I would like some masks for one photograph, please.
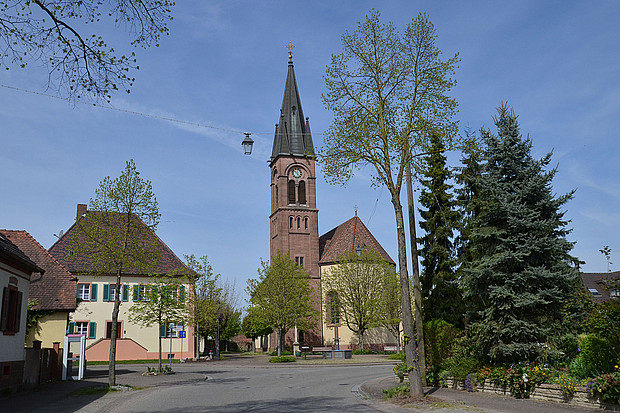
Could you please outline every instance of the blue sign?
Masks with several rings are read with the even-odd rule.
[[[182,330],[184,331],[179,331],[179,336],[177,337],[182,338],[186,338],[186,331]]]

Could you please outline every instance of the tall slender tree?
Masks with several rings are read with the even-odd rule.
[[[118,331],[118,318],[121,302],[121,279],[124,274],[148,273],[157,266],[163,248],[151,234],[156,230],[160,217],[157,200],[153,192],[151,182],[141,178],[133,160],[129,160],[119,178],[105,177],[95,192],[95,198],[90,200],[89,209],[86,215],[77,219],[75,235],[70,241],[74,259],[85,259],[92,264],[90,272],[95,275],[116,274],[115,296],[112,314],[112,328],[110,340],[109,367],[109,386],[116,385],[115,366]]]
[[[424,301],[424,318],[426,322],[434,319],[442,319],[456,326],[462,326],[463,306],[455,268],[455,254],[453,241],[458,220],[451,184],[449,183],[450,173],[446,165],[445,146],[440,135],[436,133],[431,133],[431,152],[426,156],[422,167],[421,190],[419,200],[420,206],[419,210],[421,218],[420,225],[425,234],[417,240],[421,245],[420,253],[423,270],[421,274],[421,290]]]
[[[354,168],[372,167],[374,184],[386,186],[390,193],[395,215],[398,246],[398,262],[406,360],[411,369],[409,374],[411,395],[417,397],[423,396],[423,341],[419,339],[422,331],[421,298],[416,264],[413,270],[414,307],[411,304],[410,283],[407,268],[405,225],[401,200],[401,191],[406,175],[411,172],[417,155],[429,151],[428,129],[438,129],[446,139],[446,146],[450,147],[456,135],[457,125],[453,120],[457,104],[448,94],[456,81],[451,78],[459,59],[457,55],[444,61],[435,43],[436,37],[435,28],[426,15],[422,14],[408,24],[401,35],[392,24],[381,24],[379,12],[372,11],[353,33],[346,33],[342,36],[343,52],[333,56],[325,76],[327,92],[323,97],[326,106],[334,112],[334,120],[325,139],[325,145],[318,154],[329,182],[344,183],[351,178]],[[412,253],[414,265],[418,259],[415,248]],[[414,326],[413,307],[416,315]]]
[[[504,363],[533,360],[539,356],[554,327],[560,320],[563,300],[569,293],[577,272],[570,264],[574,259],[568,254],[574,245],[565,238],[569,231],[561,207],[572,197],[573,192],[557,197],[553,195],[551,182],[558,169],[546,170],[551,160],[551,152],[538,161],[531,156],[532,141],[522,137],[514,110],[503,104],[499,109],[495,121],[499,135],[484,131],[482,136],[486,144],[482,174],[475,180],[485,201],[471,225],[471,240],[472,260],[466,268],[464,283],[466,297],[473,302],[478,310],[472,323],[472,333],[491,362]]]

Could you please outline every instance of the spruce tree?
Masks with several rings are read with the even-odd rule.
[[[453,240],[457,222],[457,214],[455,210],[455,202],[452,192],[452,186],[449,182],[450,174],[446,164],[445,147],[441,136],[436,133],[431,133],[431,151],[424,161],[423,168],[424,177],[419,180],[422,187],[419,200],[421,206],[419,210],[421,218],[420,225],[425,234],[417,240],[421,245],[420,254],[423,270],[421,274],[421,288],[424,301],[424,320],[442,319],[454,325],[462,326],[463,305],[455,271],[455,258]]]
[[[494,121],[499,131],[497,137],[488,131],[482,132],[486,147],[483,153],[484,162],[481,173],[475,180],[484,203],[479,204],[479,210],[471,225],[471,261],[466,268],[464,283],[466,296],[477,309],[471,330],[482,351],[493,363],[506,363],[535,360],[542,353],[543,347],[561,316],[562,302],[569,292],[577,271],[569,265],[572,260],[569,254],[573,244],[564,238],[570,231],[560,209],[572,197],[573,192],[555,198],[551,183],[557,169],[547,170],[551,157],[551,152],[538,161],[531,156],[532,141],[520,134],[517,117],[508,106],[502,104]]]

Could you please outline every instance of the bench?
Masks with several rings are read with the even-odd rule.
[[[386,352],[391,351],[389,352],[394,352],[398,351],[397,346],[384,346],[383,349]]]

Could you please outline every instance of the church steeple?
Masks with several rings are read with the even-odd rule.
[[[279,155],[292,156],[314,157],[315,154],[308,119],[304,117],[296,81],[292,56],[289,52],[288,70],[279,122],[276,126],[272,153],[270,162],[273,162]]]

